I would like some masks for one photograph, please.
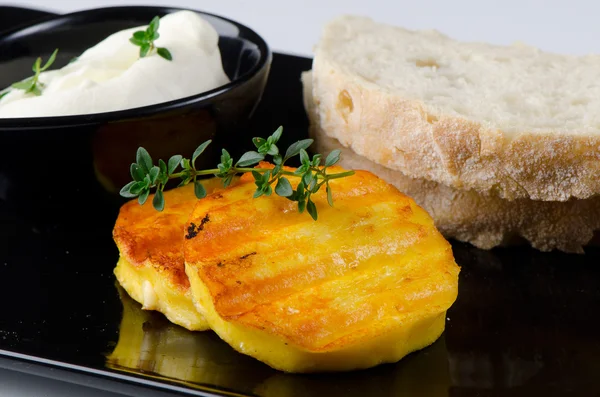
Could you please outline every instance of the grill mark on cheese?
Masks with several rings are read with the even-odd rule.
[[[380,246],[369,250],[370,245],[367,241],[361,246],[348,247],[343,251],[337,251],[328,257],[317,258],[305,257],[306,265],[283,271],[276,271],[272,276],[261,279],[255,277],[256,267],[263,267],[265,262],[270,258],[279,258],[278,254],[268,250],[263,256],[263,261],[255,262],[252,266],[234,267],[224,274],[221,268],[217,274],[212,274],[211,270],[207,269],[207,277],[216,284],[218,283],[221,291],[215,297],[215,305],[224,317],[241,315],[271,301],[287,297],[305,289],[315,287],[334,277],[343,277],[351,272],[355,275],[370,271],[373,266],[377,266],[379,257],[386,255],[398,255],[404,252],[406,247],[424,236],[423,230],[417,225],[409,225],[406,232],[382,241]],[[236,277],[240,280],[245,280],[243,288],[229,281]],[[394,240],[402,239],[403,244],[394,246]],[[343,259],[337,261],[337,266],[329,265],[336,262],[333,256]],[[361,263],[359,268],[355,263]]]
[[[225,195],[229,202],[222,206],[200,202],[191,217],[190,223],[207,211],[211,212],[211,227],[192,241],[185,243],[186,263],[197,271],[210,293],[215,310],[222,318],[252,328],[269,330],[288,341],[313,351],[326,350],[350,338],[357,338],[366,333],[365,326],[377,328],[379,332],[385,332],[385,326],[376,324],[384,315],[404,316],[412,306],[425,302],[434,306],[448,296],[445,291],[438,291],[435,286],[444,276],[429,277],[429,271],[446,262],[454,265],[450,249],[437,256],[439,249],[431,249],[433,244],[448,244],[434,228],[431,220],[413,201],[370,174],[358,171],[351,181],[334,180],[334,207],[329,207],[323,197],[313,195],[320,212],[320,220],[316,223],[304,214],[295,213],[294,204],[282,198],[270,199],[250,199],[255,188],[249,179]],[[407,254],[417,266],[402,265],[395,262],[381,263],[387,258],[397,258]],[[377,305],[373,298],[387,295],[395,305]],[[400,302],[395,295],[405,290],[407,298]],[[347,307],[355,303],[357,312],[349,312]],[[408,293],[419,288],[424,289],[422,294]],[[337,301],[339,296],[349,298],[347,303]],[[387,280],[384,289],[377,280]],[[448,283],[450,294],[454,292],[452,283]],[[327,248],[327,244],[334,244],[333,252]],[[334,295],[326,292],[341,288]],[[360,298],[351,297],[356,290]]]
[[[412,268],[406,273],[409,277],[404,277],[401,271],[384,275],[388,279],[398,280],[395,287],[384,288],[380,286],[385,283],[382,279],[368,278],[366,272],[359,276],[348,276],[357,280],[354,289],[366,282],[370,284],[360,297],[347,302],[343,305],[336,304],[335,300],[340,296],[350,296],[342,290],[331,288],[335,284],[341,285],[347,282],[347,278],[333,279],[281,299],[274,300],[243,314],[226,318],[253,328],[260,328],[265,321],[274,329],[273,333],[282,335],[287,341],[314,351],[326,351],[334,348],[350,338],[358,339],[367,334],[386,332],[394,324],[387,324],[382,321],[384,316],[392,309],[400,317],[408,317],[417,306],[435,309],[451,295],[455,293],[451,284],[439,280],[450,279],[454,276],[444,271],[440,277],[428,277],[422,270]],[[436,265],[443,263],[453,256],[450,251],[442,255],[426,255],[414,261],[425,259]],[[293,302],[296,311],[305,314],[300,316],[286,309]],[[343,307],[350,306],[355,309],[349,314]],[[379,304],[387,301],[396,303],[393,305]],[[399,304],[398,294],[405,296]],[[296,328],[301,332],[289,332]],[[369,298],[378,295],[376,300]]]

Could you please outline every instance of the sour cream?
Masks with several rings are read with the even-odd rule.
[[[0,118],[62,116],[88,114],[128,109],[170,101],[194,95],[211,90],[229,82],[223,70],[218,43],[219,36],[215,29],[198,14],[188,11],[179,11],[160,18],[159,37],[155,42],[156,47],[165,47],[171,52],[173,59],[169,62],[155,53],[139,59],[139,48],[128,41],[136,30],[145,30],[146,26],[129,29],[117,32],[83,53],[73,62],[59,70],[47,71],[41,74],[39,80],[45,85],[41,96],[26,94],[24,90],[13,89],[0,100]]]

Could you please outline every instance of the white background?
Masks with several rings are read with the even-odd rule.
[[[453,37],[464,40],[509,44],[518,40],[552,51],[573,54],[600,53],[600,0],[545,1],[537,0],[506,0],[498,1],[476,0],[248,0],[165,0],[161,1],[143,0],[0,0],[0,5],[10,5],[26,6],[62,12],[113,5],[165,5],[185,7],[210,12],[228,17],[251,27],[264,37],[274,50],[310,56],[313,44],[318,40],[321,26],[329,19],[344,12],[371,16],[377,20],[410,28],[423,29],[435,28]]]

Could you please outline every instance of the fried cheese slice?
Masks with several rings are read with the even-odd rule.
[[[319,212],[318,221],[297,212],[297,203],[275,195],[252,199],[255,188],[252,176],[246,173],[237,186],[212,195],[198,202],[188,222],[184,247],[186,270],[196,305],[214,331],[235,349],[286,372],[309,372],[354,370],[397,361],[406,355],[433,343],[444,331],[446,311],[456,299],[459,269],[454,260],[450,245],[435,228],[431,217],[411,199],[369,172],[357,171],[354,176],[330,181],[335,206],[329,207],[324,189],[312,196]],[[329,173],[344,172],[340,167],[329,167]],[[290,180],[295,188],[299,180],[293,176]]]
[[[113,231],[113,238],[120,252],[120,257],[114,272],[118,281],[131,297],[142,305],[144,309],[162,312],[170,321],[190,330],[205,330],[209,328],[205,319],[196,309],[193,303],[188,279],[185,273],[182,248],[184,227],[195,204],[199,200],[194,196],[193,185],[188,185],[164,192],[164,196],[167,204],[162,212],[156,211],[152,205],[152,194],[144,205],[140,206],[135,199],[122,206]],[[214,178],[202,182],[209,193],[223,189],[220,179]]]

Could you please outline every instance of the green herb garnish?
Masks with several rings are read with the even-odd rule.
[[[156,49],[157,54],[163,58],[170,61],[172,60],[172,56],[169,50],[163,47],[155,47],[154,42],[156,40],[161,36],[158,32],[160,22],[160,18],[156,15],[152,20],[145,31],[136,31],[129,40],[133,44],[140,47],[139,56],[143,58],[152,53]]]
[[[33,76],[19,82],[11,84],[11,88],[26,90],[24,91],[27,93],[32,93],[37,96],[41,96],[44,84],[39,81],[39,77],[41,73],[46,70],[55,62],[56,56],[58,52],[58,48],[54,50],[54,51],[46,63],[42,68],[41,64],[42,60],[40,56],[37,58],[32,67],[32,71],[36,74]],[[1,98],[9,92],[7,91],[2,94]]]
[[[298,211],[302,214],[305,210],[317,221],[317,207],[310,197],[325,185],[329,205],[334,206],[329,180],[351,176],[355,171],[350,171],[332,174],[327,173],[327,168],[338,163],[340,159],[340,150],[334,150],[326,157],[324,166],[321,166],[321,154],[315,154],[311,159],[306,150],[313,142],[312,138],[301,140],[289,146],[283,156],[276,145],[282,134],[284,128],[280,127],[266,139],[257,137],[252,140],[257,150],[245,152],[235,164],[227,150],[222,149],[221,161],[215,169],[197,170],[194,163],[212,141],[203,142],[195,151],[191,159],[184,158],[180,155],[174,155],[166,163],[161,158],[155,166],[149,153],[142,146],[137,151],[136,162],[131,164],[130,171],[133,180],[123,187],[120,192],[121,196],[128,198],[138,197],[139,204],[145,204],[152,188],[157,188],[152,204],[156,210],[161,211],[165,208],[164,189],[169,179],[181,179],[180,187],[193,181],[196,198],[202,199],[207,193],[198,176],[211,175],[221,178],[225,187],[229,186],[234,176],[240,173],[251,172],[257,188],[252,197],[269,196],[274,192],[278,195],[298,203]],[[299,154],[301,165],[294,171],[283,170],[284,163]],[[264,160],[269,155],[275,165],[273,169],[255,168],[247,168]],[[295,190],[286,176],[294,176],[302,178]],[[176,172],[179,166],[182,169]]]

